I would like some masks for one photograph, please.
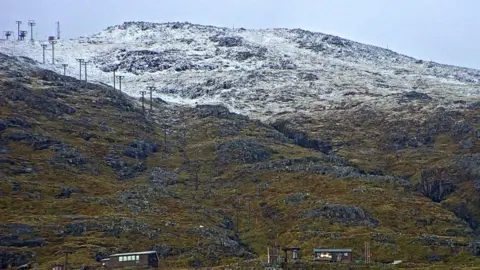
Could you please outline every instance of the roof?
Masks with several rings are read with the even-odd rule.
[[[141,252],[124,253],[113,254],[109,256],[111,257],[122,256],[137,255],[154,254],[156,254],[156,251],[143,251]]]
[[[104,261],[110,261],[110,258],[105,258],[100,260],[103,262]]]
[[[340,252],[338,253],[347,252],[352,252],[352,249],[344,249],[328,248],[314,248],[313,251],[316,252]]]

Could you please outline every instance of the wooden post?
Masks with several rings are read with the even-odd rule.
[[[269,247],[267,247],[267,263],[270,264],[271,263],[270,256]]]

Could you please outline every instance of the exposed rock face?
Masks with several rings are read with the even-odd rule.
[[[37,233],[37,230],[31,226],[23,224],[8,223],[6,224],[0,224],[0,246],[9,247],[37,247],[46,245],[47,243],[44,238],[40,237]]]
[[[80,237],[84,236],[86,233],[93,232],[100,233],[106,237],[120,237],[122,233],[135,233],[144,237],[153,237],[157,236],[156,230],[151,228],[148,224],[128,218],[118,218],[114,217],[112,218],[101,218],[82,221],[72,221],[56,231],[56,235],[63,237],[69,236]]]
[[[273,123],[273,127],[282,133],[287,137],[291,139],[298,145],[303,147],[308,148],[314,149],[327,154],[332,150],[332,146],[330,142],[321,140],[309,139],[305,132],[299,131],[294,130],[287,127],[287,123],[283,121]]]
[[[254,163],[266,160],[268,159],[273,151],[267,147],[263,146],[260,142],[253,140],[233,140],[235,141],[230,141],[217,145],[216,150],[218,162],[223,165],[233,164],[237,164]]]
[[[420,183],[416,186],[422,194],[430,199],[435,202],[440,202],[444,200],[447,196],[454,192],[456,188],[456,184],[453,180],[453,177],[449,175],[446,171],[436,170],[422,170],[420,177]]]
[[[0,120],[0,131],[2,131],[8,128],[14,127],[21,128],[30,128],[31,126],[30,124],[23,120],[16,118],[8,118],[10,119]]]
[[[478,154],[475,154],[471,155],[465,155],[460,157],[457,162],[458,169],[462,171],[465,175],[469,179],[474,182],[474,187],[477,193],[480,195],[480,155]]]
[[[4,96],[14,102],[25,102],[28,106],[41,112],[48,118],[52,119],[64,114],[72,114],[76,112],[76,109],[65,104],[55,99],[49,98],[44,95],[42,95],[35,93],[31,90],[23,86],[13,82],[9,83],[7,82],[3,84],[5,88]]]
[[[479,230],[480,226],[480,221],[475,218],[472,214],[468,207],[465,203],[461,203],[459,204],[451,207],[454,214],[459,218],[463,220],[468,223],[471,229],[475,231],[478,235],[480,232]]]
[[[134,178],[143,172],[147,170],[146,164],[142,162],[133,163],[127,162],[118,155],[111,152],[106,158],[106,162],[108,166],[114,169],[118,176],[119,180],[125,180]]]
[[[130,145],[126,147],[124,154],[126,156],[137,159],[145,159],[150,155],[159,151],[159,146],[154,143],[147,140],[136,140],[138,141],[133,141]]]
[[[378,220],[366,212],[361,208],[357,206],[344,205],[340,204],[325,204],[322,208],[314,210],[308,210],[300,212],[300,216],[304,217],[315,218],[326,218],[335,222],[338,222],[348,226],[364,226],[375,227],[379,224]]]
[[[197,105],[194,109],[194,113],[200,117],[204,118],[207,117],[215,117],[231,119],[236,119],[234,118],[243,119],[248,119],[248,117],[230,112],[227,108],[221,105]]]
[[[25,133],[10,133],[3,136],[3,140],[16,142],[23,141],[27,142],[34,150],[44,150],[49,148],[60,144],[60,142],[47,136],[45,136],[38,134],[33,134],[27,133],[23,132]]]
[[[152,171],[150,175],[150,179],[153,184],[166,185],[172,185],[176,183],[179,179],[179,175],[173,172],[169,172],[169,171],[165,169],[160,167],[157,167],[152,169]]]
[[[118,201],[130,209],[133,213],[149,213],[162,214],[166,213],[166,209],[160,205],[155,203],[158,199],[175,198],[179,198],[181,197],[177,194],[168,190],[165,186],[157,185],[136,185],[128,189],[117,193],[117,197]]]
[[[78,166],[84,165],[87,163],[87,159],[80,153],[79,154],[78,150],[67,145],[61,145],[58,147],[56,147],[56,154],[52,161],[53,162],[57,164],[65,164],[69,165]]]
[[[36,255],[34,252],[30,251],[14,251],[0,250],[0,269],[5,269],[14,267],[18,267],[32,262],[35,260]]]
[[[210,244],[206,246],[200,248],[200,254],[205,254],[208,260],[212,262],[218,261],[222,257],[238,257],[246,259],[250,259],[253,258],[253,254],[247,250],[245,248],[241,243],[237,237],[230,231],[223,229],[212,227],[205,227],[203,228],[191,228],[188,232],[193,235],[197,235],[208,239]]]

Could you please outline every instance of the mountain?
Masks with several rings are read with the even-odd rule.
[[[154,24],[137,22],[111,27],[100,33],[75,40],[61,40],[55,46],[58,66],[41,63],[42,52],[38,42],[0,41],[0,214],[0,269],[37,261],[43,270],[64,260],[62,249],[75,251],[68,259],[74,268],[90,265],[112,253],[156,249],[160,256],[162,268],[210,267],[222,265],[226,268],[262,268],[267,245],[299,246],[307,265],[313,247],[353,248],[355,259],[362,260],[364,243],[369,241],[376,266],[383,267],[395,260],[402,260],[405,268],[468,268],[478,264],[480,227],[480,105],[477,94],[478,71],[417,60],[386,50],[323,34],[284,29],[264,30],[227,29],[183,23]],[[147,99],[145,113],[142,109],[138,91],[154,83],[159,90],[152,104]],[[90,60],[88,85],[78,79],[76,57]],[[113,68],[125,77],[124,94],[110,87]],[[68,64],[67,76],[63,76],[62,62]]]
[[[479,94],[480,71],[418,60],[381,48],[362,44],[334,36],[297,29],[271,29],[261,30],[233,29],[182,23],[166,23],[128,22],[121,25],[110,27],[100,33],[72,40],[59,40],[55,47],[56,66],[48,65],[44,67],[63,73],[62,63],[68,64],[68,74],[73,77],[80,73],[76,58],[83,58],[90,62],[88,75],[92,80],[113,85],[113,69],[124,76],[124,91],[133,96],[140,96],[140,91],[151,85],[158,86],[158,92],[153,94],[167,101],[185,104],[224,104],[232,111],[263,120],[275,120],[282,116],[303,113],[309,115],[323,114],[325,110],[371,108],[389,110],[403,107],[405,99],[431,99],[429,109],[440,106],[457,107],[456,101],[469,101]],[[27,56],[42,62],[42,50],[39,42],[33,42],[2,41],[0,49],[9,54]],[[47,61],[49,62],[51,52],[47,50]]]

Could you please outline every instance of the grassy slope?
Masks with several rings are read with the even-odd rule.
[[[1,118],[20,117],[33,125],[27,131],[50,136],[75,147],[98,168],[98,174],[73,166],[60,169],[49,161],[56,153],[50,149],[35,151],[25,142],[9,142],[5,145],[12,151],[2,157],[25,162],[39,170],[35,173],[15,175],[6,171],[0,184],[3,194],[0,198],[0,222],[28,224],[39,228],[39,234],[47,240],[47,246],[28,249],[35,251],[42,269],[47,269],[51,263],[64,261],[60,249],[67,247],[76,250],[71,257],[71,265],[94,264],[93,252],[100,247],[109,247],[114,251],[123,252],[149,249],[155,244],[165,244],[186,255],[172,255],[162,262],[162,267],[187,267],[193,258],[198,257],[206,264],[226,264],[244,259],[238,258],[222,258],[220,262],[210,262],[197,250],[207,248],[211,239],[192,234],[188,231],[200,224],[206,227],[219,227],[224,216],[230,216],[238,227],[240,240],[255,254],[264,256],[267,244],[275,242],[284,245],[301,247],[305,258],[310,258],[310,250],[317,246],[354,248],[356,257],[361,257],[364,241],[370,241],[375,261],[390,261],[400,259],[414,263],[424,263],[426,255],[435,254],[443,255],[450,265],[478,263],[465,249],[453,257],[450,248],[425,246],[417,238],[424,233],[446,237],[446,229],[467,230],[466,225],[458,221],[451,212],[424,197],[397,184],[338,179],[306,172],[250,171],[245,164],[221,166],[216,163],[215,146],[222,142],[240,138],[261,139],[262,144],[277,150],[270,160],[324,155],[314,151],[265,137],[272,129],[254,122],[242,126],[239,133],[230,137],[221,136],[221,124],[236,121],[214,117],[200,118],[191,111],[181,108],[170,109],[158,105],[155,118],[162,122],[176,117],[178,111],[184,111],[184,116],[176,120],[185,124],[187,139],[186,151],[189,159],[201,163],[199,189],[195,190],[191,172],[180,172],[180,182],[166,188],[177,196],[150,198],[149,204],[157,211],[133,212],[129,203],[118,202],[118,193],[148,184],[148,170],[135,179],[119,181],[115,173],[104,161],[113,145],[126,145],[137,138],[147,138],[163,146],[163,131],[160,125],[144,120],[140,111],[128,112],[118,110],[113,102],[100,105],[96,103],[101,97],[97,88],[80,93],[68,93],[60,101],[77,109],[76,114],[63,114],[57,119],[49,119],[40,111],[27,107],[24,102],[7,101],[0,109]],[[85,231],[82,236],[62,236],[53,229],[72,223],[72,216],[91,218],[96,221],[132,220],[149,226],[158,235],[152,238],[140,231],[122,232],[120,237],[109,236],[101,231]],[[300,218],[299,213],[303,210],[317,209],[326,202],[359,206],[379,220],[380,224],[377,228],[344,225],[324,219]],[[170,154],[155,153],[146,160],[149,168],[161,166],[173,170],[186,167],[182,143],[183,129],[180,123],[174,126],[167,139]],[[418,160],[409,160],[417,153],[413,152],[405,158],[390,165],[396,173],[410,173],[417,170]],[[350,152],[340,152],[343,156],[358,160],[361,167],[378,167],[385,156],[364,158],[358,155],[350,156]],[[55,199],[62,186],[77,187],[86,192],[64,199]],[[296,205],[287,205],[283,201],[290,193],[307,192],[308,197]],[[434,217],[435,221],[431,226],[416,227],[416,218]],[[71,124],[66,120],[79,120],[85,118],[93,119],[90,127]],[[374,232],[393,240],[385,244],[375,241]],[[41,80],[36,80],[27,86],[41,94]],[[264,213],[264,204],[277,211],[278,215],[267,217]],[[81,130],[99,136],[86,141],[79,136]],[[15,127],[2,131],[2,135],[22,131],[22,128]],[[447,237],[467,244],[470,239],[462,237]],[[11,190],[13,180],[21,185],[20,191]],[[102,203],[91,198],[111,199],[114,203]],[[364,187],[368,192],[358,194],[352,190]],[[264,182],[270,183],[266,190],[257,187]],[[249,211],[252,230],[247,230]],[[101,128],[106,124],[112,131],[108,132]],[[166,226],[166,222],[174,222],[177,226]],[[11,80],[2,76],[1,81]]]

